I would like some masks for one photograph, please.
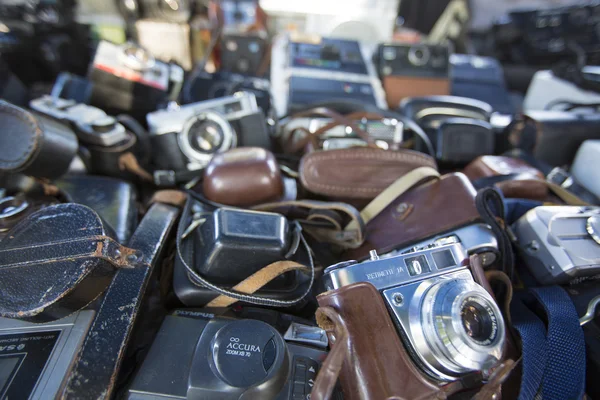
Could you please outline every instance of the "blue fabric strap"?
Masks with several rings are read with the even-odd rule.
[[[516,296],[511,305],[511,316],[513,325],[521,337],[522,347],[523,373],[519,400],[531,400],[539,392],[544,400],[582,399],[585,387],[585,374],[586,358],[584,337],[574,305],[563,288],[556,286],[530,289],[528,293],[533,296]],[[541,318],[532,309],[545,313],[545,318]],[[532,305],[532,300],[543,308],[539,310]]]

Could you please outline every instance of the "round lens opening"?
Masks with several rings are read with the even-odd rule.
[[[216,153],[222,146],[224,137],[220,126],[216,122],[209,120],[199,120],[192,124],[188,132],[188,140],[191,148],[198,152],[205,153]]]
[[[490,310],[475,301],[469,300],[464,303],[461,309],[461,317],[463,328],[469,337],[478,342],[484,342],[491,339],[494,334],[495,328],[495,323],[490,314]]]
[[[414,51],[414,55],[416,59],[420,61],[421,60],[424,58],[424,53],[422,49],[418,49]]]

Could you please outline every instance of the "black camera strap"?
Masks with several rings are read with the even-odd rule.
[[[295,229],[300,241],[306,249],[309,262],[309,267],[289,260],[276,262],[266,266],[232,288],[228,289],[211,283],[195,271],[187,262],[182,253],[182,244],[184,233],[188,227],[194,201],[189,195],[178,226],[176,242],[177,255],[190,276],[201,285],[221,295],[206,305],[212,307],[226,307],[237,301],[242,301],[253,304],[278,307],[290,307],[300,302],[311,292],[315,277],[315,268],[311,250],[302,233],[302,229],[299,223],[295,223]],[[310,272],[310,281],[304,293],[292,300],[280,300],[259,296],[252,294],[281,274],[294,270],[305,270]]]

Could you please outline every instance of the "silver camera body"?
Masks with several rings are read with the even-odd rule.
[[[390,118],[384,118],[380,120],[370,120],[364,119],[353,121],[355,125],[365,131],[378,147],[385,149],[391,149],[398,148],[403,140],[404,124],[400,121]],[[367,146],[367,142],[358,136],[350,126],[338,125],[330,129],[318,137],[323,150],[329,150],[361,146]],[[287,124],[283,133],[283,139],[287,140],[291,134],[295,135],[293,140],[299,140],[303,138],[297,132],[299,128],[303,128],[313,133],[334,121],[329,118],[298,118],[291,121]]]
[[[242,144],[248,145],[246,138],[253,136],[269,137],[265,123],[264,117],[257,104],[255,94],[247,92],[238,92],[231,96],[185,105],[173,109],[161,110],[147,114],[147,121],[150,135],[159,154],[164,149],[168,149],[169,156],[162,166],[173,170],[172,165],[179,163],[174,158],[183,157],[183,161],[187,170],[195,170],[205,167],[215,154],[223,152]],[[254,126],[258,129],[250,129]],[[172,147],[177,147],[178,151]]]
[[[567,283],[576,279],[600,274],[600,207],[556,206],[541,206],[530,210],[513,225],[512,229],[517,238],[519,251],[524,258],[529,269],[539,283],[546,285]]]
[[[324,278],[325,286],[330,290],[358,282],[369,282],[379,290],[397,327],[401,337],[413,360],[428,376],[440,381],[453,381],[472,371],[488,371],[501,360],[505,338],[505,326],[501,312],[491,295],[475,281],[468,267],[469,258],[466,249],[458,243],[437,245],[432,244],[416,251],[381,260],[373,250],[370,260],[360,263],[351,261],[334,265],[325,269]]]

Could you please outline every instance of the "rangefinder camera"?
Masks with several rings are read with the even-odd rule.
[[[542,206],[530,210],[513,225],[513,232],[517,237],[519,250],[526,262],[528,269],[539,283],[549,285],[567,283],[576,279],[600,274],[600,207],[550,206]]]
[[[129,390],[128,400],[158,399],[181,399],[196,400],[214,398],[225,400],[242,399],[309,399],[320,366],[327,354],[323,347],[327,345],[327,336],[321,328],[296,323],[292,323],[284,336],[271,325],[259,320],[216,317],[212,314],[196,311],[180,310],[166,317],[147,356]]]
[[[495,301],[482,286],[476,283],[469,269],[469,259],[467,251],[462,245],[455,243],[438,245],[434,244],[392,258],[380,259],[375,251],[371,251],[371,259],[360,264],[353,261],[340,263],[326,268],[323,279],[327,289],[332,290],[357,282],[369,282],[379,290],[397,327],[404,344],[416,365],[427,375],[439,381],[453,381],[468,373],[475,371],[487,371],[501,360],[505,338],[505,327],[502,315]]]
[[[365,131],[378,147],[385,149],[397,149],[403,141],[404,124],[402,122],[392,118],[384,118],[380,120],[371,120],[364,118],[364,119],[353,121],[355,126]],[[336,125],[319,136],[319,144],[323,150],[328,150],[346,148],[360,146],[367,146],[367,142],[358,135],[351,126],[343,125]],[[288,123],[283,133],[284,139],[294,134],[294,140],[299,140],[303,137],[299,133],[299,128],[303,128],[313,133],[335,121],[328,118],[297,118]]]
[[[215,154],[226,151],[237,146],[242,146],[270,148],[270,139],[264,115],[258,106],[254,94],[246,92],[238,92],[231,96],[185,105],[173,110],[161,110],[147,114],[147,121],[155,155],[154,159],[158,167],[165,169],[179,171],[200,169],[206,166]]]

